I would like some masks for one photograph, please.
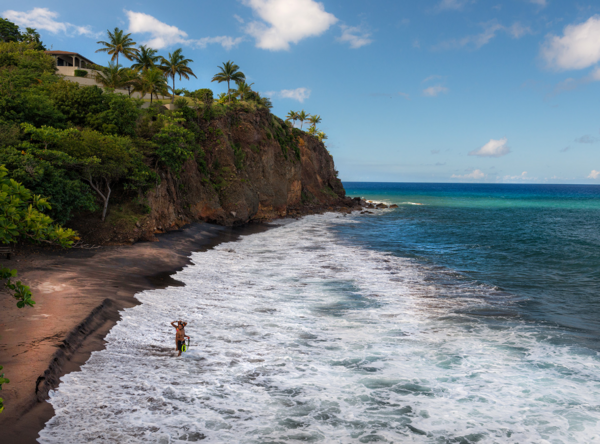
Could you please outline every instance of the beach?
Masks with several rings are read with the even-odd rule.
[[[104,348],[103,339],[120,317],[119,311],[139,303],[133,296],[140,291],[181,285],[170,276],[189,262],[191,252],[205,250],[223,242],[231,241],[243,234],[259,232],[268,228],[265,224],[255,224],[240,228],[223,227],[204,223],[195,223],[177,231],[159,235],[158,242],[137,243],[131,246],[102,247],[98,249],[31,252],[27,250],[4,263],[19,270],[19,278],[23,283],[31,286],[36,304],[34,308],[17,310],[14,300],[7,296],[0,299],[0,310],[3,314],[0,329],[1,338],[0,359],[10,383],[5,385],[2,392],[6,407],[0,419],[3,443],[12,444],[35,443],[39,432],[54,413],[51,405],[44,400],[49,389],[55,388],[61,376],[78,369],[89,357],[92,352]]]

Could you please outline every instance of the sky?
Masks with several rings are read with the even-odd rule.
[[[175,84],[190,90],[209,87],[216,93],[226,92],[226,84],[210,83],[220,64],[229,60],[238,64],[255,90],[273,99],[273,112],[283,118],[292,109],[322,116],[320,127],[328,136],[326,143],[343,181],[405,182],[573,183],[600,184],[600,3],[596,0],[315,0],[181,0],[169,4],[152,0],[87,2],[66,0],[0,0],[0,15],[23,27],[36,27],[48,49],[77,52],[99,64],[107,64],[110,56],[97,52],[99,40],[106,40],[106,30],[118,27],[129,33],[135,42],[157,48],[162,56],[181,47],[197,77]]]

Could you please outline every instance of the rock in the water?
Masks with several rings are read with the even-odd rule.
[[[388,205],[382,203],[378,203],[376,207],[379,209],[385,209],[389,208]]]
[[[389,208],[398,208],[398,205],[394,204],[392,206],[391,204]]]

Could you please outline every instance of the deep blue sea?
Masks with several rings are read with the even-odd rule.
[[[494,287],[498,292],[507,293],[513,302],[507,314],[559,327],[563,330],[562,341],[569,341],[600,350],[600,186],[589,185],[454,184],[392,183],[350,183],[344,184],[349,195],[399,205],[398,209],[365,219],[361,224],[341,228],[343,235],[369,247],[391,252],[401,257],[409,257],[425,264],[436,265],[456,274],[459,279]],[[475,311],[471,315],[496,317],[503,314],[499,309]]]
[[[348,194],[399,207],[349,215],[331,213],[275,222],[272,229],[192,255],[192,264],[173,277],[186,285],[136,294],[141,305],[122,311],[122,318],[106,337],[106,349],[93,354],[80,371],[66,375],[49,399],[56,413],[40,434],[40,443],[67,444],[120,442],[169,444],[183,442],[273,444],[310,443],[537,444],[600,443],[600,186],[575,186],[345,183]],[[170,321],[185,318],[192,343],[190,350],[176,359]]]

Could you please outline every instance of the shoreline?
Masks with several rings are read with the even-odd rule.
[[[141,291],[184,285],[172,278],[173,274],[189,264],[191,252],[205,251],[221,243],[237,240],[240,236],[265,231],[271,228],[266,224],[253,224],[240,227],[227,227],[198,222],[178,230],[160,235],[159,242],[145,242],[127,246],[103,247],[97,250],[72,250],[35,253],[27,251],[19,253],[5,264],[19,270],[19,279],[31,286],[36,306],[32,309],[17,309],[13,298],[8,295],[0,299],[0,309],[3,314],[0,324],[0,363],[11,382],[0,392],[5,401],[5,410],[0,416],[3,443],[10,444],[36,443],[39,432],[54,414],[52,406],[46,401],[48,392],[57,387],[63,375],[78,370],[88,359],[92,352],[104,349],[104,338],[120,318],[121,310],[140,304],[134,296]]]

